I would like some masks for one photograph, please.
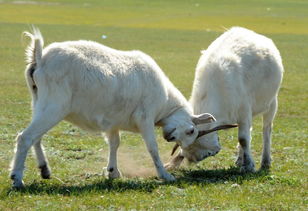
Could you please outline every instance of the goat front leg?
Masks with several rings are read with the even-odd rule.
[[[113,130],[115,131],[110,131],[106,132],[107,139],[109,146],[109,155],[107,168],[106,166],[103,171],[105,175],[106,176],[110,179],[113,179],[121,177],[121,172],[118,170],[117,165],[117,152],[120,142],[119,131],[117,130]]]
[[[147,149],[151,156],[153,161],[159,178],[160,178],[166,181],[175,181],[175,177],[168,173],[164,167],[159,155],[158,148],[155,135],[154,121],[146,123],[144,121],[142,125],[139,126],[139,127],[141,134],[146,144]]]
[[[238,163],[241,164],[241,171],[244,172],[254,172],[255,170],[255,166],[254,161],[251,155],[250,146],[251,138],[251,134],[250,129],[251,131],[251,125],[248,123],[243,123],[239,125],[238,135],[239,145],[240,143],[239,155],[239,159],[241,159],[243,160]]]

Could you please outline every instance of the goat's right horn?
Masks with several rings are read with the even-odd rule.
[[[226,125],[221,125],[208,130],[205,130],[199,131],[197,138],[198,138],[205,135],[215,131],[226,129],[237,127],[239,126],[236,124],[228,124]]]

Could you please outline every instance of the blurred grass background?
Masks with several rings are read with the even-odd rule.
[[[0,186],[0,210],[41,209],[126,209],[212,209],[233,210],[246,209],[307,210],[307,170],[308,86],[307,62],[308,54],[308,2],[304,0],[234,0],[174,1],[122,0],[62,1],[51,0],[47,1],[0,1]],[[22,31],[28,30],[30,24],[34,24],[41,29],[47,46],[50,42],[83,39],[96,41],[111,47],[124,50],[139,49],[152,56],[172,81],[186,97],[190,96],[195,66],[200,54],[200,50],[204,49],[227,28],[234,26],[243,26],[270,37],[280,50],[285,68],[284,80],[279,94],[279,108],[274,125],[272,150],[273,166],[270,173],[262,173],[242,175],[232,166],[236,156],[236,130],[220,132],[223,149],[217,156],[208,159],[195,166],[187,166],[180,171],[173,172],[178,178],[177,182],[170,184],[162,183],[149,176],[155,176],[153,165],[139,134],[122,133],[119,162],[125,178],[113,182],[96,175],[107,163],[108,147],[99,135],[89,134],[67,123],[63,122],[50,131],[44,138],[44,144],[53,174],[53,179],[44,182],[39,176],[34,157],[30,152],[26,163],[25,182],[29,187],[23,191],[14,191],[10,189],[10,184],[8,167],[13,155],[16,134],[27,126],[30,120],[30,99],[23,74],[25,66],[24,57],[25,44],[21,40]],[[252,150],[258,168],[262,147],[262,122],[259,116],[254,122]],[[160,153],[164,161],[168,160],[172,146],[162,139],[161,132],[157,130]],[[107,39],[101,39],[104,34]]]

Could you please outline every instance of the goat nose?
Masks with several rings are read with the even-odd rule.
[[[165,139],[169,142],[171,142],[175,140],[175,137],[171,136],[173,137],[168,137]]]

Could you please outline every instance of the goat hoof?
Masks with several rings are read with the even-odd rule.
[[[262,158],[261,165],[261,169],[268,170],[270,169],[271,163],[271,159],[269,158]]]
[[[23,181],[14,181],[12,185],[13,188],[18,189],[23,189],[25,186]]]
[[[103,174],[104,176],[109,178],[110,179],[114,179],[122,177],[122,176],[121,172],[117,169],[113,168],[109,168],[105,167],[104,169],[103,167]]]
[[[235,162],[235,165],[240,168],[241,167],[243,166],[243,157],[241,157],[239,156]]]
[[[255,168],[254,163],[249,163],[251,164],[241,166],[240,171],[243,173],[251,173],[255,172]]]
[[[49,167],[45,164],[45,165],[39,167],[39,168],[41,171],[41,177],[44,179],[50,179],[50,175],[51,175]]]
[[[21,189],[25,187],[24,184],[24,182],[22,180],[14,179],[12,185],[13,188],[17,189]]]
[[[17,177],[17,175],[13,174],[11,175],[10,176],[11,180],[13,181],[12,186],[12,187],[17,189],[24,188],[24,183],[22,179]]]
[[[262,161],[261,166],[261,168],[259,169],[264,170],[269,170],[271,165],[270,163],[263,163]]]
[[[172,175],[168,173],[166,175],[165,173],[162,177],[161,175],[161,179],[166,180],[164,181],[171,182],[176,181],[175,177]]]

